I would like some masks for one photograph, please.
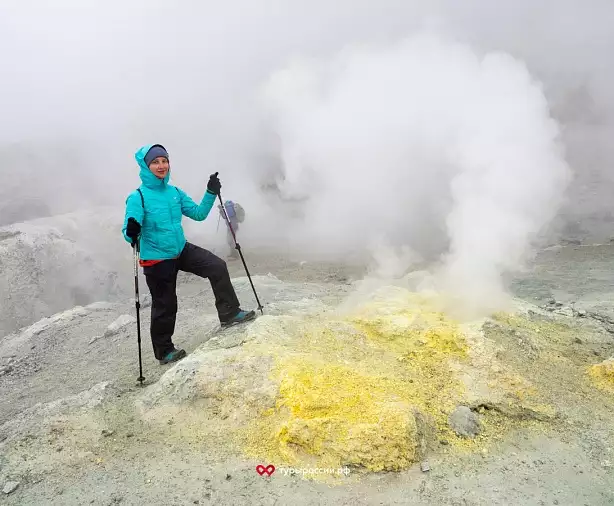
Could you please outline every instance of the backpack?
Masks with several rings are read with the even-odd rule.
[[[224,204],[225,209],[227,214],[229,218],[233,218],[236,216],[235,209],[235,204],[231,201],[226,201]]]
[[[223,204],[229,219],[235,218],[239,223],[244,221],[245,217],[245,212],[243,208],[239,204],[229,200]],[[221,208],[220,211],[221,213]]]
[[[234,206],[238,222],[243,222],[245,218],[245,212],[243,208],[237,203],[235,203]]]

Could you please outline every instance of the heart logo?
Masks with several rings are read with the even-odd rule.
[[[256,466],[256,470],[261,477],[265,474],[270,477],[274,472],[275,470],[275,466],[271,464],[267,466],[260,465]]]

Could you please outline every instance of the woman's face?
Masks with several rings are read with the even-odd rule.
[[[157,177],[161,179],[165,178],[170,168],[169,160],[165,157],[157,157],[150,163],[149,168],[152,173]]]

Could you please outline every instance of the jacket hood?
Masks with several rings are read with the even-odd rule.
[[[140,179],[146,187],[153,188],[159,188],[168,184],[170,177],[170,168],[164,179],[160,179],[152,173],[145,163],[145,156],[147,153],[155,144],[142,146],[135,154],[135,158],[140,168]]]

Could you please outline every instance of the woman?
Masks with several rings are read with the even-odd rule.
[[[124,225],[122,231],[125,239],[133,244],[140,239],[140,261],[152,299],[150,332],[155,356],[161,364],[177,361],[186,356],[185,350],[175,348],[172,339],[175,327],[177,309],[176,280],[179,269],[209,279],[214,295],[218,316],[222,326],[226,327],[254,319],[255,311],[242,311],[231,282],[226,263],[212,253],[186,241],[181,223],[182,217],[186,216],[196,221],[203,221],[208,215],[222,187],[216,173],[210,176],[206,192],[200,204],[196,204],[184,191],[168,183],[170,175],[169,154],[161,144],[143,146],[134,156],[140,168],[141,186],[127,197]]]

